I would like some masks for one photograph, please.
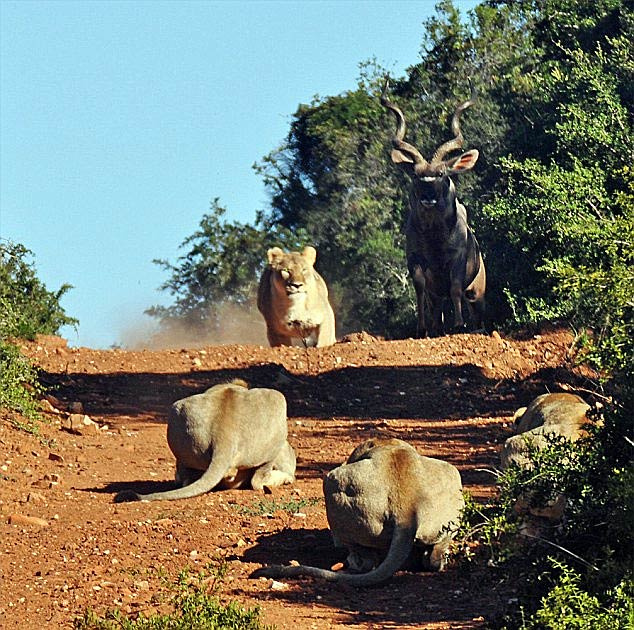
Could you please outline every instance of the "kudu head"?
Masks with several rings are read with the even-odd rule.
[[[392,140],[393,148],[391,154],[392,161],[405,169],[414,181],[414,193],[418,201],[424,208],[431,209],[441,202],[455,198],[455,185],[449,176],[464,172],[474,167],[480,153],[474,149],[452,158],[447,158],[448,154],[462,148],[464,140],[460,127],[460,114],[473,104],[475,96],[473,90],[471,98],[459,104],[453,115],[451,127],[454,137],[437,148],[430,161],[424,158],[418,149],[404,140],[406,129],[405,118],[400,108],[388,100],[387,93],[390,79],[386,78],[381,98],[381,104],[393,113],[397,122],[397,128]]]

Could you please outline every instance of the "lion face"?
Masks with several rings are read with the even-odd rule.
[[[327,346],[336,342],[334,313],[328,299],[328,289],[323,279],[315,269],[316,251],[313,247],[307,246],[300,252],[285,252],[277,246],[267,250],[267,268],[263,271],[258,288],[258,307],[266,322],[268,339],[272,346],[292,345],[292,339],[301,339],[305,345]]]
[[[272,248],[267,253],[268,262],[272,271],[271,278],[276,290],[280,294],[284,294],[292,301],[303,300],[314,282],[314,271],[313,266],[316,256],[316,250],[311,247],[306,247],[302,253],[294,252],[285,253],[280,248]]]

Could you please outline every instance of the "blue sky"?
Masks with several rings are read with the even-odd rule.
[[[68,328],[61,331],[71,344],[105,348],[125,340],[127,332],[150,324],[142,313],[149,305],[170,303],[170,296],[157,290],[167,275],[150,261],[158,257],[176,261],[179,244],[196,229],[212,198],[219,197],[231,220],[253,221],[256,210],[267,207],[267,193],[251,166],[284,141],[293,112],[316,95],[329,96],[355,88],[360,63],[373,57],[397,76],[419,60],[424,20],[434,13],[435,0],[403,1],[233,1],[215,2],[105,1],[0,1],[0,238],[22,243],[34,252],[37,273],[51,291],[68,282],[75,287],[61,300],[68,314],[81,320],[78,331]],[[455,1],[462,11],[475,7],[477,0]]]

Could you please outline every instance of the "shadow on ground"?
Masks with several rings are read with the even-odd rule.
[[[83,400],[86,413],[105,418],[122,415],[141,421],[165,421],[170,404],[176,400],[202,391],[218,383],[238,378],[244,379],[253,387],[270,387],[282,391],[287,397],[289,416],[322,419],[334,417],[349,417],[365,419],[404,418],[431,420],[512,415],[518,406],[526,405],[535,395],[553,389],[553,383],[581,384],[582,378],[565,368],[545,368],[524,380],[487,378],[479,367],[469,364],[457,366],[379,367],[347,367],[312,376],[296,376],[289,373],[279,364],[269,363],[242,369],[225,369],[179,373],[118,373],[114,374],[56,373],[43,373],[42,380],[62,401]]]

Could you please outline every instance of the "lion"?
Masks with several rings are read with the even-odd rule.
[[[588,415],[591,408],[579,395],[563,393],[549,393],[538,396],[526,407],[519,408],[514,415],[514,435],[506,439],[500,453],[501,465],[503,470],[514,464],[525,469],[531,469],[533,465],[530,455],[531,448],[541,450],[547,447],[551,438],[562,437],[573,442],[589,435],[586,429],[592,422]],[[532,505],[532,494],[526,493],[519,497],[514,509],[519,514],[525,514],[551,521],[558,521],[563,517],[567,503],[566,498],[562,493],[557,493],[542,506]],[[539,532],[539,523],[531,523],[531,528]],[[528,530],[528,523],[523,527]]]
[[[256,570],[251,576],[277,578],[307,576],[359,586],[370,586],[386,582],[399,570],[410,566],[437,571],[444,567],[446,552],[459,524],[464,503],[460,472],[448,462],[422,456],[409,444],[399,439],[376,439],[364,442],[355,449],[345,463],[331,471],[324,479],[324,491],[327,517],[335,546],[347,548],[348,554],[346,562],[349,573],[308,566],[268,566]]]
[[[184,499],[204,494],[215,488],[234,489],[248,485],[257,490],[278,486],[295,481],[296,455],[287,440],[287,408],[285,396],[277,390],[262,388],[249,389],[244,381],[237,379],[229,383],[218,384],[201,393],[176,401],[171,408],[168,421],[167,436],[168,445],[176,459],[176,481],[182,488],[148,494],[140,494],[131,490],[122,491],[115,496],[115,502]]]
[[[261,277],[258,292],[257,305],[266,322],[268,340],[271,346],[292,345],[292,339],[301,339],[306,346],[324,347],[335,343],[335,318],[333,310],[329,302],[327,284],[314,268],[316,249],[307,245],[302,252],[284,252],[278,246],[267,250],[268,264]]]
[[[501,453],[501,459],[502,469],[506,468],[513,462],[522,467],[530,467],[528,440],[539,449],[546,447],[548,434],[565,437],[573,442],[588,435],[583,426],[590,423],[587,413],[591,408],[582,398],[574,394],[561,392],[542,394],[534,399],[529,406],[518,409],[514,415],[514,429],[515,435],[506,440]]]

